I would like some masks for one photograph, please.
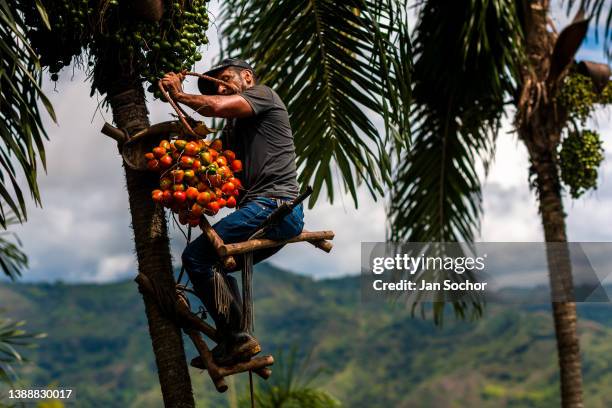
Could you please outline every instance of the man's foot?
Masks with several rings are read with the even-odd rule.
[[[228,341],[220,343],[212,350],[213,359],[218,366],[227,366],[251,360],[250,359],[261,351],[261,347],[255,338],[246,332],[242,332],[231,335]]]

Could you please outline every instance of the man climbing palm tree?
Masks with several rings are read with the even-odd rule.
[[[249,64],[240,59],[226,59],[204,74],[224,81],[235,89],[200,78],[198,85],[202,95],[187,94],[183,92],[181,83],[184,78],[181,74],[169,73],[164,77],[163,84],[173,99],[192,108],[204,116],[227,118],[228,123],[223,136],[225,146],[233,150],[244,161],[243,188],[237,210],[212,226],[225,243],[234,243],[247,240],[264,220],[283,202],[294,199],[298,193],[295,147],[286,107],[277,94],[267,86],[256,84],[254,72]],[[217,365],[228,365],[249,359],[260,351],[260,346],[254,337],[247,333],[243,323],[239,289],[236,280],[220,270],[217,254],[206,236],[203,234],[187,246],[182,256],[183,263],[196,291],[216,325],[221,341],[212,351]],[[299,234],[303,227],[303,209],[301,203],[274,228],[266,234],[267,238],[282,240],[288,239]],[[255,264],[281,249],[277,247],[254,252]],[[229,289],[229,301],[226,305],[222,300],[224,287]]]

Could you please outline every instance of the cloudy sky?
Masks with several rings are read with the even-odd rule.
[[[110,112],[98,110],[98,99],[89,97],[90,88],[82,71],[64,70],[57,84],[46,81],[45,88],[53,103],[58,117],[58,125],[46,120],[50,141],[46,144],[48,172],[39,178],[44,208],[37,208],[30,203],[28,223],[13,229],[19,235],[30,258],[30,269],[23,275],[23,280],[104,282],[133,277],[136,269],[127,197],[121,160],[114,141],[98,133],[104,122],[112,119]],[[375,202],[363,188],[359,193],[359,210],[355,209],[349,196],[345,195],[331,205],[321,200],[314,209],[306,212],[306,225],[309,230],[330,229],[336,232],[332,254],[326,254],[305,244],[292,245],[284,249],[270,261],[274,264],[300,273],[320,277],[337,276],[359,272],[360,242],[384,241],[385,210],[382,200]],[[484,186],[484,213],[479,241],[542,241],[542,234],[535,200],[527,185],[527,155],[507,122],[499,134],[496,158]],[[602,168],[598,190],[578,200],[564,200],[568,216],[569,237],[573,241],[612,241],[611,221],[612,191],[612,122],[609,112],[598,112],[596,125],[601,131],[607,153]],[[605,61],[601,46],[590,37],[581,50],[578,58]],[[170,107],[158,101],[149,104],[152,123],[169,120]],[[205,52],[205,60],[195,68],[202,71],[209,66],[218,50],[214,25],[209,34],[212,44]],[[177,229],[171,226],[172,250],[175,260],[179,260],[185,240]],[[557,27],[563,27],[567,18],[556,11]],[[186,87],[195,92],[195,84],[192,80]],[[217,5],[212,2],[214,15]]]

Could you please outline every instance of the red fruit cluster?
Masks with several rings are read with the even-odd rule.
[[[242,162],[235,158],[235,153],[230,150],[223,151],[221,141],[217,139],[210,142],[204,140],[188,141],[179,139],[170,141],[162,140],[159,145],[144,155],[149,169],[161,173],[160,182],[160,188],[152,191],[152,199],[170,209],[179,215],[179,222],[184,225],[198,226],[203,214],[214,215],[223,207],[234,208],[242,185],[239,179],[234,177],[234,173],[242,170]]]

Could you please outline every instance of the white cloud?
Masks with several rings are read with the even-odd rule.
[[[133,255],[127,254],[122,255],[118,255],[105,257],[99,262],[96,274],[93,278],[93,281],[101,283],[115,280],[119,277],[127,277],[130,273],[136,269],[135,258]]]

